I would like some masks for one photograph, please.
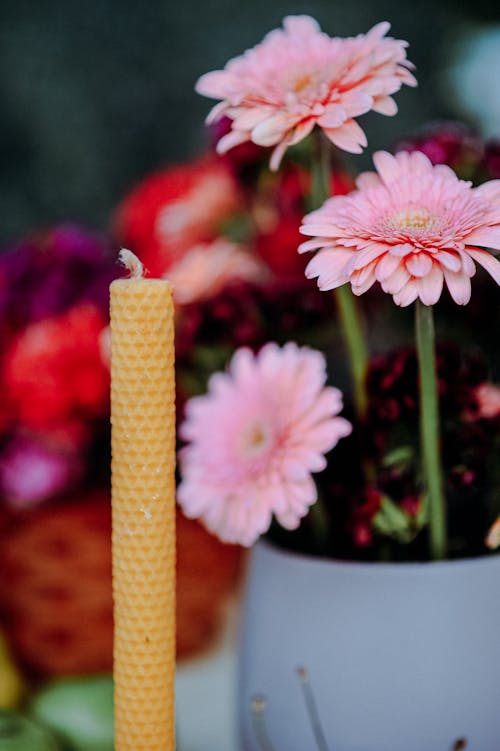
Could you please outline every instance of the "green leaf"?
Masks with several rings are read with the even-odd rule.
[[[405,468],[412,463],[415,457],[415,452],[413,447],[409,445],[402,445],[404,446],[399,446],[389,451],[382,459],[382,466],[386,467],[401,466]]]

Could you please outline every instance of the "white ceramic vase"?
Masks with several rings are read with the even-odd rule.
[[[306,666],[329,751],[450,751],[456,738],[466,738],[469,751],[500,751],[500,556],[438,563],[408,564],[371,564],[325,560],[287,553],[261,541],[252,550],[244,605],[239,663],[239,720],[243,751],[259,751],[249,708],[255,694],[266,698],[265,723],[274,751],[317,751],[296,667]]]

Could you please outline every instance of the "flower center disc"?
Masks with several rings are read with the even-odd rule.
[[[306,74],[299,77],[293,81],[292,85],[292,89],[294,93],[299,93],[311,85],[312,81],[312,77],[310,74]]]
[[[254,456],[263,452],[269,443],[269,431],[263,423],[259,421],[255,421],[248,426],[242,438],[242,445],[243,453],[248,456]]]
[[[433,217],[427,209],[415,207],[402,210],[393,215],[391,222],[396,227],[403,230],[425,229],[433,224]]]

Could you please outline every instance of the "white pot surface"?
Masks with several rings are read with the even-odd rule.
[[[244,751],[262,751],[256,741],[250,710],[252,696],[263,695],[266,699],[265,719],[270,740],[277,751],[316,751],[316,747],[296,669],[299,665],[306,667],[330,751],[449,751],[457,738],[467,738],[469,751],[500,751],[500,556],[450,562],[419,564],[372,564],[329,561],[288,554],[261,542],[255,547],[249,569],[240,654],[239,707],[242,739]]]

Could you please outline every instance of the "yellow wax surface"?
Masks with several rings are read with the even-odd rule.
[[[111,381],[113,556],[115,724],[115,751],[173,751],[175,747],[174,718],[175,630],[175,395],[173,308],[170,284],[166,281],[139,278],[115,280],[111,285]]]

